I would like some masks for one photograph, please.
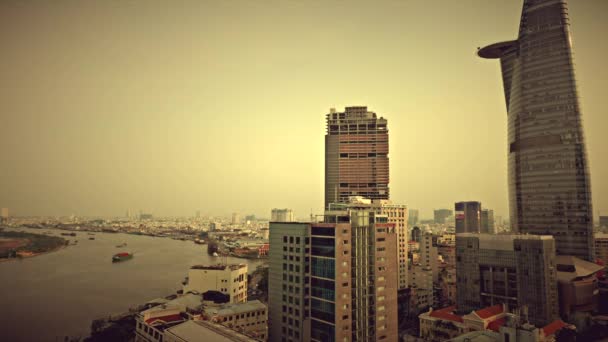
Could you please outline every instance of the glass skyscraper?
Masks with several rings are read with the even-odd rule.
[[[500,58],[508,118],[508,160],[510,215],[512,227],[516,232],[555,236],[557,254],[570,255],[589,260],[593,259],[593,229],[590,181],[573,64],[568,8],[565,0],[524,0],[518,39],[489,45],[477,51],[480,58]]]

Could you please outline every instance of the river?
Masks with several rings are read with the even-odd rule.
[[[0,341],[63,341],[65,336],[84,337],[89,336],[91,320],[127,311],[132,307],[156,298],[173,294],[179,289],[191,265],[219,263],[223,258],[208,256],[206,252],[207,245],[198,245],[190,241],[115,233],[95,233],[95,240],[90,240],[86,232],[79,232],[76,237],[64,237],[72,240],[77,239],[79,243],[54,252],[20,260],[0,262],[0,320],[2,328]],[[118,263],[111,263],[111,256],[120,251],[128,251],[136,253],[133,259]],[[227,263],[248,263],[250,274],[262,261],[228,257]],[[45,229],[15,229],[36,233],[51,231],[57,236],[64,231]],[[124,241],[128,247],[115,248]]]

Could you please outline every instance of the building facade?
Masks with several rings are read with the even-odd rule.
[[[457,309],[467,312],[491,305],[506,304],[510,310],[516,308],[527,308],[529,318],[532,323],[538,325],[546,324],[559,317],[556,265],[555,242],[551,236],[523,235],[499,235],[465,233],[456,235]]]
[[[307,280],[310,270],[310,235],[311,223],[285,222],[270,222],[269,278],[269,341],[310,341],[310,309],[309,304],[310,286]]]
[[[271,210],[271,222],[294,222],[295,220],[293,211],[294,210],[285,208],[286,209],[279,209],[275,208]]]
[[[202,315],[204,319],[212,322],[221,324],[229,328],[261,341],[266,341],[268,337],[268,311],[266,305],[258,300],[254,300],[243,303],[233,304],[226,304],[218,306],[208,306],[203,309]]]
[[[376,113],[368,111],[366,107],[346,107],[345,112],[337,112],[333,109],[326,115],[327,129],[325,139],[325,208],[329,208],[329,204],[346,201],[350,196],[361,196],[371,199],[389,199],[389,138],[386,119],[377,117]]]
[[[494,214],[493,210],[489,209],[482,209],[481,214],[480,232],[483,233],[491,234],[495,234],[496,232],[495,227]]]
[[[444,224],[446,223],[446,219],[452,216],[453,215],[453,211],[448,209],[437,209],[439,210],[434,210],[434,219],[435,223],[440,224]]]
[[[588,260],[593,259],[593,224],[590,179],[574,70],[570,29],[570,22],[566,0],[524,0],[518,39],[489,45],[477,51],[480,58],[500,58],[508,118],[508,162],[510,221],[514,232],[555,236],[557,254],[572,255]]]
[[[479,233],[481,228],[481,202],[470,201],[468,202],[459,202],[455,203],[455,233]]]
[[[241,264],[223,265],[220,264],[216,265],[196,265],[191,267],[188,274],[188,278],[183,287],[183,293],[196,292],[201,294],[210,291],[217,291],[230,296],[230,303],[239,303],[247,301],[247,274],[248,268],[246,264]]]

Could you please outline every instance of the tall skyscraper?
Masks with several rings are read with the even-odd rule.
[[[536,325],[545,325],[559,317],[555,245],[554,237],[548,236],[522,235],[498,235],[466,233],[456,235],[457,307],[461,312],[468,312],[492,305],[505,303],[511,309],[527,307],[527,311],[530,321]]]
[[[453,214],[452,210],[446,209],[437,209],[439,210],[434,210],[434,219],[435,223],[441,224],[445,224],[447,218],[453,215]]]
[[[392,341],[397,340],[397,287],[398,280],[397,265],[397,232],[394,223],[388,223],[388,215],[378,215],[373,208],[350,207],[346,206],[326,211],[324,223],[270,222],[269,302],[270,316],[269,341]]]
[[[495,234],[496,232],[495,227],[494,214],[493,210],[489,209],[482,209],[481,214],[480,232],[482,233]]]
[[[569,19],[566,0],[524,0],[518,39],[490,45],[479,50],[478,55],[483,58],[500,58],[508,119],[508,159],[510,220],[513,231],[522,233],[554,235],[556,242],[557,253],[593,260],[593,223],[589,172],[588,167],[573,63]]]
[[[412,227],[418,223],[419,217],[419,210],[417,209],[408,209],[408,226],[411,227]]]
[[[279,209],[275,208],[271,210],[271,222],[293,222],[295,221],[294,214],[292,209]]]
[[[368,111],[366,107],[346,107],[345,112],[337,112],[333,108],[326,116],[327,129],[325,139],[325,208],[328,208],[330,203],[336,203],[345,201],[351,196],[361,196],[371,199],[389,199],[389,146],[387,120],[382,117],[378,118],[376,113]]]
[[[468,202],[459,202],[455,203],[455,233],[479,233],[481,226],[481,202],[470,201]]]

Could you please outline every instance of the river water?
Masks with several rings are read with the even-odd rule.
[[[72,240],[77,239],[79,243],[58,251],[20,260],[0,262],[0,341],[63,341],[65,336],[89,336],[91,320],[127,311],[132,307],[156,298],[174,294],[181,286],[190,266],[197,264],[215,264],[221,262],[220,258],[208,256],[206,252],[207,245],[198,245],[190,241],[183,241],[164,238],[112,233],[95,233],[95,240],[91,240],[85,231],[74,237],[64,237]],[[112,264],[111,256],[122,251],[135,252],[134,259]],[[248,263],[250,273],[263,261],[234,258],[227,258],[227,263]],[[54,235],[60,235],[60,230],[17,229],[37,233],[52,231]],[[124,241],[128,247],[115,248]]]

